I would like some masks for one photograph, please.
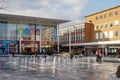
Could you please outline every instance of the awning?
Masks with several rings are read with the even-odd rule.
[[[64,20],[58,19],[44,18],[35,17],[25,16],[18,15],[4,14],[0,14],[0,21],[12,22],[17,23],[22,23],[33,24],[37,24],[45,26],[48,25],[52,25],[57,24],[58,25],[63,23],[70,22],[70,20]]]

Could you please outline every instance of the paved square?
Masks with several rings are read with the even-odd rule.
[[[44,66],[40,69],[36,67],[35,71],[33,68],[33,70],[28,68],[24,68],[18,67],[21,65],[14,65],[10,63],[9,62],[9,58],[7,57],[0,57],[0,80],[108,80],[108,76],[111,74],[115,73],[118,65],[120,64],[118,63],[105,62],[99,63],[95,63],[97,62],[91,63],[83,63],[79,62],[75,63],[74,61],[71,63],[69,63],[69,62],[63,65],[61,63],[61,66],[54,67],[52,66],[52,68],[44,68]],[[58,63],[55,65],[59,65]],[[47,66],[50,67],[51,67],[51,66]]]

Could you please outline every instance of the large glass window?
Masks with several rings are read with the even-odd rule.
[[[8,36],[7,33],[8,35],[7,23],[5,22],[0,22],[0,39],[7,39],[8,37]]]
[[[8,27],[8,39],[13,40],[17,40],[18,36],[17,38],[17,25],[15,24],[10,24],[9,22]]]

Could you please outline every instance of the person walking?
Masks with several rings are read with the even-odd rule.
[[[35,58],[38,58],[38,52],[36,50],[35,54]]]
[[[14,51],[11,53],[12,55],[13,58],[15,54]]]
[[[73,57],[73,53],[70,53],[70,58],[72,61]]]

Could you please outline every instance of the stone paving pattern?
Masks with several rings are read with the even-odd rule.
[[[51,69],[35,70],[31,70],[19,69],[16,67],[9,64],[8,63],[8,57],[1,57],[0,60],[0,80],[108,80],[109,75],[115,73],[117,68],[117,67],[120,63],[105,62],[99,63],[95,63],[91,64],[89,68],[86,66],[88,66],[87,64],[82,67],[81,68],[81,64],[76,67],[73,65],[71,65],[75,67],[73,68],[69,68],[69,65],[68,68]]]

